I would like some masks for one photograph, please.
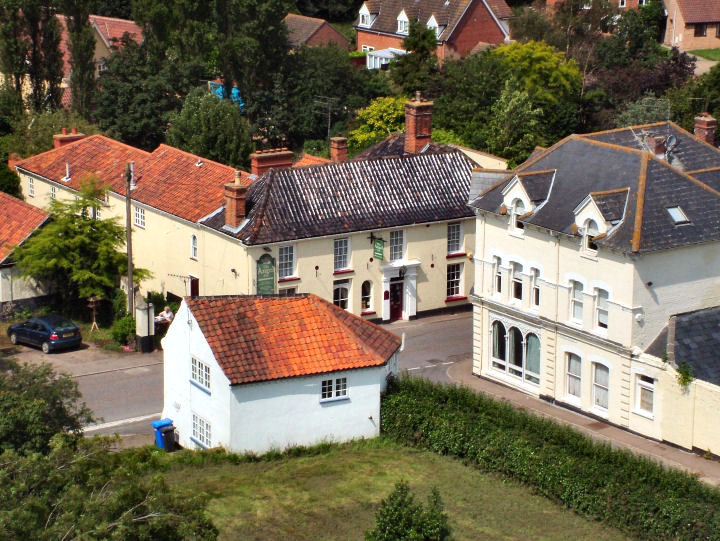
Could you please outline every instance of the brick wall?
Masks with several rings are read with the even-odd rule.
[[[313,46],[324,45],[330,43],[334,43],[343,48],[349,48],[349,42],[341,33],[336,30],[329,24],[325,23],[321,27],[308,41],[307,44]]]
[[[464,15],[447,45],[447,48],[451,50],[456,54],[460,56],[465,56],[480,42],[499,44],[504,42],[505,36],[493,17],[483,2],[474,2],[472,8]],[[449,56],[449,51],[445,51],[443,56]]]
[[[380,35],[375,33],[363,31],[358,29],[356,33],[356,50],[361,51],[364,44],[372,47],[376,50],[380,50],[392,47],[392,48],[403,49],[403,39],[394,36]]]

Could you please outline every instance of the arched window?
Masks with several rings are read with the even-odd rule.
[[[198,243],[197,236],[193,234],[192,236],[191,234],[191,252],[190,257],[193,259],[197,259],[198,255]]]
[[[522,377],[523,361],[523,337],[521,332],[517,328],[513,327],[509,329],[508,338],[508,345],[509,361],[508,370],[510,374],[517,376]]]
[[[515,199],[512,204],[511,219],[511,226],[515,229],[524,229],[524,224],[518,221],[518,217],[525,214],[525,206],[521,199]]]
[[[363,281],[361,288],[361,309],[364,313],[372,310],[372,282],[368,281]]]
[[[526,338],[525,371],[525,379],[533,383],[538,384],[540,383],[540,360],[541,356],[540,347],[540,340],[535,334],[529,333]]]
[[[350,282],[348,278],[345,280],[339,280],[334,282],[333,293],[333,303],[337,306],[344,309],[348,309],[348,303]]]
[[[493,350],[492,354],[493,358],[493,366],[505,370],[506,352],[506,331],[504,325],[498,321],[494,321],[492,327],[492,336]]]
[[[599,233],[599,229],[597,224],[593,219],[588,219],[585,224],[583,238],[584,250],[588,252],[597,252],[597,246],[593,240]]]

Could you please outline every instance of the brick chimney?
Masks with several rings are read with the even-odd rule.
[[[19,154],[13,152],[9,154],[8,159],[7,165],[9,169],[14,171],[14,167],[16,163],[17,163],[23,160],[22,159]]]
[[[225,211],[225,225],[232,228],[236,228],[242,223],[246,216],[246,203],[247,187],[241,183],[241,174],[239,170],[235,170],[234,183],[228,183],[224,185]]]
[[[286,148],[280,148],[254,152],[250,155],[251,161],[251,173],[259,177],[271,168],[288,168],[292,166],[294,154]]]
[[[432,119],[433,103],[422,98],[418,90],[414,99],[405,103],[405,128],[404,149],[405,153],[418,153],[425,145],[431,141]]]
[[[666,150],[665,139],[661,137],[655,137],[648,134],[645,139],[648,150],[657,157],[664,157]]]
[[[333,162],[347,161],[348,157],[348,143],[347,138],[343,137],[332,137],[330,140],[330,157]]]
[[[715,145],[715,137],[717,125],[717,120],[708,113],[704,112],[699,115],[695,118],[694,134],[696,138],[712,145]]]
[[[54,148],[59,148],[66,145],[79,140],[83,139],[88,136],[82,133],[78,133],[76,127],[72,127],[71,134],[68,134],[66,128],[62,128],[61,134],[57,134],[53,136],[54,142]]]

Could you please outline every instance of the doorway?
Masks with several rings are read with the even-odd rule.
[[[390,286],[390,317],[391,321],[397,320],[402,318],[403,306],[404,279],[397,279],[397,281],[391,281]]]
[[[199,278],[194,277],[190,275],[190,295],[191,297],[195,297],[199,296]]]

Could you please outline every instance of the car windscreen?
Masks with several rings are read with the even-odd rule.
[[[71,321],[67,319],[62,318],[53,322],[53,329],[57,332],[64,332],[75,331],[77,328],[75,324]]]

